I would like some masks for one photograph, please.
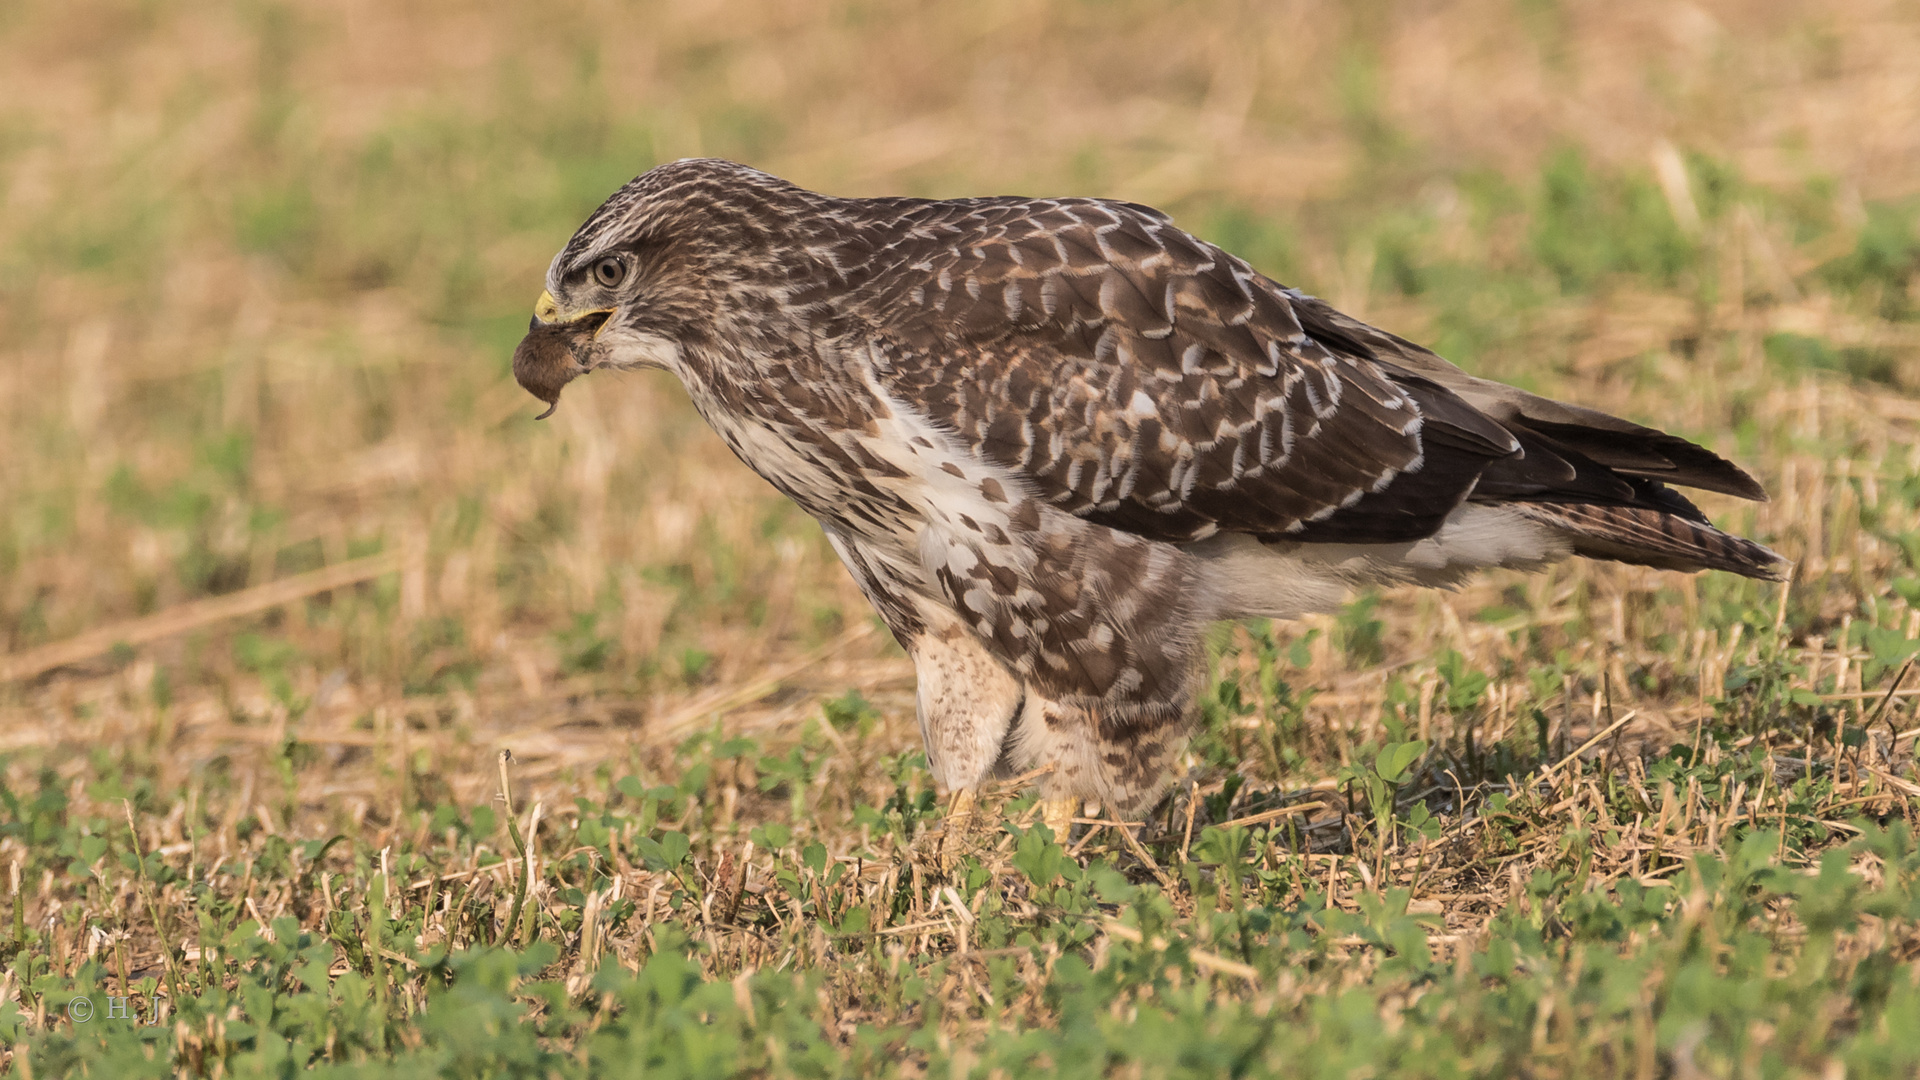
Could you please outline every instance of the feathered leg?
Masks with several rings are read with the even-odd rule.
[[[945,792],[977,788],[991,774],[1024,695],[1017,678],[962,628],[955,624],[930,630],[914,640],[909,650],[916,667],[918,720],[936,785]]]
[[[912,640],[910,649],[917,675],[917,716],[936,787],[950,796],[940,855],[941,863],[952,866],[970,843],[976,826],[978,788],[992,773],[1024,696],[1021,684],[1006,667],[988,653],[973,636],[955,622],[931,629]]]
[[[1050,765],[1054,768],[1042,781],[1043,819],[1061,840],[1083,801],[1094,800],[1119,819],[1138,821],[1155,806],[1176,771],[1177,759],[1191,731],[1191,705],[1185,701],[1091,705],[1042,697],[1030,685],[1025,706],[1010,739],[1014,762],[1022,769]]]

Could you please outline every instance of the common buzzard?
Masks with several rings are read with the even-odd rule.
[[[814,517],[917,669],[919,721],[935,782],[961,799],[998,771],[1053,767],[1041,784],[1056,828],[1084,798],[1131,817],[1152,808],[1190,728],[1202,633],[1213,620],[1331,610],[1357,585],[1410,582],[1445,586],[1482,567],[1535,567],[1570,555],[1778,580],[1786,565],[1772,550],[1718,530],[1672,484],[1762,500],[1764,491],[1743,469],[1681,438],[1468,375],[1435,354],[1273,281],[1147,206],[1089,198],[832,198],[726,160],[679,160],[636,177],[595,211],[554,259],[513,368],[521,385],[552,406],[569,380],[598,367],[668,369],[737,457]]]

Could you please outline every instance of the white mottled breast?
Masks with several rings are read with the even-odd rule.
[[[815,517],[828,517],[836,507],[843,506],[850,491],[841,473],[807,451],[807,432],[794,427],[784,430],[733,410],[702,378],[683,376],[683,382],[696,409],[727,445],[750,468]]]
[[[891,415],[877,422],[877,434],[858,437],[864,448],[906,475],[899,477],[875,477],[873,481],[915,508],[920,519],[912,531],[863,538],[925,596],[938,596],[943,592],[938,576],[944,568],[954,580],[969,581],[983,559],[1012,571],[1023,580],[1015,602],[1038,600],[1024,582],[1034,562],[1028,539],[1011,519],[1014,508],[1028,497],[1026,483],[1002,467],[980,460],[909,405],[875,390],[891,408]],[[989,596],[967,597],[954,597],[977,614],[996,604]]]
[[[695,407],[739,458],[831,530],[859,542],[868,560],[894,584],[928,599],[942,595],[938,575],[944,567],[964,581],[983,557],[1021,571],[1031,565],[1009,517],[1014,507],[1029,496],[1027,483],[1001,467],[980,460],[910,404],[889,393],[870,377],[867,357],[848,349],[837,354],[846,375],[864,384],[877,406],[866,430],[836,427],[795,415],[788,424],[741,413],[693,371],[680,371]],[[824,451],[829,442],[890,466],[849,475],[842,460],[828,460]],[[875,488],[887,497],[876,501]]]

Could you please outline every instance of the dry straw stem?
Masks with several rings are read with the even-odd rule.
[[[1221,824],[1220,828],[1246,827],[1271,821],[1298,814],[1306,814],[1326,808],[1327,804],[1320,802],[1303,802],[1280,807],[1234,819]]]
[[[1251,966],[1224,958],[1205,950],[1191,949],[1188,954],[1196,966],[1205,970],[1241,978],[1257,990],[1260,984],[1258,972]],[[1112,920],[1105,920],[1101,925],[1107,934],[1135,944],[1143,944],[1146,940],[1143,934],[1137,929]],[[1168,944],[1164,939],[1156,937],[1149,946],[1156,950],[1165,950]]]
[[[402,553],[394,552],[374,555],[232,593],[182,604],[146,617],[115,623],[27,651],[0,657],[0,682],[28,679],[63,666],[79,663],[121,646],[145,645],[216,623],[252,615],[401,570]]]
[[[1578,748],[1542,770],[1540,776],[1542,780],[1550,779],[1554,772],[1627,726],[1637,715],[1634,711],[1630,711],[1604,729],[1590,737]]]
[[[169,993],[176,1002],[181,999],[181,979],[174,947],[169,942],[168,930],[170,921],[163,911],[147,873],[145,864],[146,854],[140,839],[139,828],[131,802],[123,798],[122,805],[137,864],[136,880],[164,961]]]

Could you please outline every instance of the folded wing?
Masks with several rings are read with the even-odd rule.
[[[1280,286],[1144,207],[1093,200],[986,199],[939,202],[876,200],[873,220],[833,256],[852,297],[827,316],[864,322],[873,338],[879,377],[979,454],[1025,477],[1042,497],[1068,512],[1156,540],[1184,542],[1232,531],[1271,541],[1393,543],[1432,536],[1464,502],[1512,504],[1567,534],[1579,554],[1678,569],[1712,568],[1776,578],[1784,565],[1772,551],[1716,530],[1669,482],[1754,499],[1765,495],[1749,474],[1709,451],[1665,433],[1468,375],[1431,352],[1355,320],[1316,299]]]

